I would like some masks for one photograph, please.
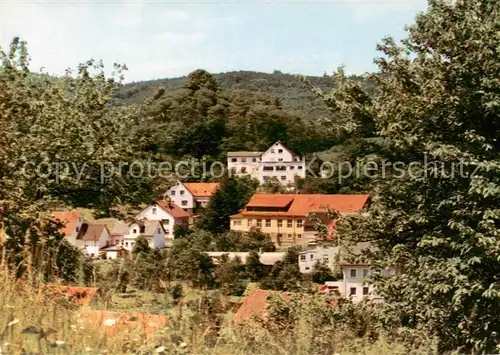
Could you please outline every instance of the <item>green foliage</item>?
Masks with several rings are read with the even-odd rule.
[[[218,235],[214,235],[215,243],[215,250],[220,251],[238,251],[242,252],[251,251],[256,251],[271,252],[276,250],[271,238],[268,234],[261,232],[259,229],[253,228],[248,232],[231,231]]]
[[[260,262],[260,258],[259,254],[255,251],[251,251],[247,259],[246,265],[245,270],[246,268],[246,274],[250,279],[253,282],[259,281],[263,279],[266,275],[266,270],[264,265]]]
[[[240,296],[243,294],[246,288],[246,284],[241,280],[244,272],[244,266],[239,258],[229,259],[227,254],[223,254],[217,267],[215,271],[215,275],[222,293],[229,295]]]
[[[268,289],[286,291],[296,291],[301,289],[302,273],[301,275],[298,263],[298,257],[300,249],[295,247],[290,247],[287,251],[283,261],[278,261],[272,268],[269,274],[261,283],[261,287],[264,289]]]
[[[346,243],[369,242],[376,248],[362,254],[373,265],[379,267],[396,267],[398,272],[393,276],[375,279],[377,290],[390,305],[387,313],[409,330],[423,330],[439,339],[439,352],[457,349],[461,352],[486,353],[498,352],[500,341],[500,296],[498,278],[500,271],[500,241],[498,237],[500,196],[500,82],[499,38],[500,8],[497,2],[474,0],[457,1],[453,4],[438,0],[430,2],[428,11],[418,16],[406,39],[399,46],[389,37],[378,46],[385,56],[376,60],[380,69],[378,92],[370,101],[362,94],[353,94],[354,84],[324,98],[340,101],[330,105],[340,112],[349,113],[353,128],[358,128],[360,120],[370,116],[387,146],[379,158],[420,167],[404,174],[390,168],[385,178],[377,181],[371,206],[365,215],[346,218],[339,228],[340,239]]]
[[[336,281],[337,279],[330,268],[319,261],[318,260],[314,266],[314,267],[312,275],[312,280],[314,283],[323,284],[327,281]]]
[[[230,216],[239,212],[246,204],[255,191],[256,183],[248,178],[235,178],[226,176],[222,181],[220,186],[211,199],[208,205],[204,215],[200,220],[199,226],[213,233],[222,233],[229,230]]]
[[[144,236],[140,236],[135,239],[135,242],[132,251],[133,256],[136,258],[140,256],[140,254],[144,254],[147,255],[151,254],[152,250],[150,246],[149,245],[148,241]]]

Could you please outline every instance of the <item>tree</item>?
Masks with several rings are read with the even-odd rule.
[[[255,251],[251,251],[247,259],[246,266],[246,272],[248,276],[251,280],[253,282],[259,281],[265,277],[266,276],[265,267],[260,261],[260,257],[258,253]]]
[[[59,248],[62,238],[47,227],[51,222],[47,212],[57,207],[61,208],[84,207],[110,214],[118,203],[137,203],[142,201],[152,192],[149,177],[133,178],[124,168],[122,174],[117,173],[116,166],[130,163],[139,157],[135,127],[142,123],[136,107],[116,107],[111,104],[111,99],[120,84],[124,67],[116,64],[114,68],[115,77],[106,78],[102,64],[91,61],[79,65],[77,72],[57,78],[29,72],[29,58],[26,43],[15,38],[7,52],[0,50],[0,57],[3,69],[0,73],[0,194],[3,227],[9,238],[6,246],[19,276],[26,266],[30,271],[43,273],[46,258]],[[69,276],[70,272],[63,273]]]
[[[269,275],[262,281],[261,286],[264,289],[270,289],[286,291],[296,291],[300,289],[300,283],[302,280],[302,276],[298,264],[298,258],[300,249],[296,247],[292,247],[288,249],[282,262],[280,261],[276,262],[272,268]]]
[[[252,180],[245,178],[236,178],[226,176],[208,204],[206,211],[199,224],[201,228],[205,229],[213,233],[222,233],[229,230],[230,216],[239,212],[246,204],[255,191],[256,185]]]
[[[360,88],[351,82],[328,97],[332,110],[346,112],[354,124],[361,122],[360,118],[370,116],[388,148],[379,154],[379,161],[400,162],[407,170],[389,168],[384,179],[380,178],[376,181],[372,202],[366,214],[345,218],[338,230],[338,237],[345,243],[369,242],[373,246],[361,255],[375,267],[395,267],[398,272],[394,276],[373,278],[378,291],[387,301],[386,314],[404,327],[424,330],[439,339],[439,352],[457,349],[461,352],[483,353],[497,352],[500,339],[500,292],[498,276],[500,272],[500,240],[498,236],[500,221],[500,85],[498,79],[500,72],[499,40],[500,8],[497,2],[474,0],[460,0],[453,3],[437,0],[430,1],[428,11],[417,16],[415,24],[408,28],[408,36],[399,46],[389,37],[378,47],[386,57],[376,59],[381,73],[377,76],[378,92],[370,103],[354,95]]]
[[[323,284],[327,281],[333,281],[337,280],[330,268],[319,261],[318,260],[314,266],[314,267],[312,275],[312,280],[314,283]]]
[[[227,254],[223,254],[219,263],[215,271],[215,275],[220,288],[221,288],[222,293],[229,295],[241,296],[244,293],[246,285],[242,282],[243,270],[244,268],[239,257],[236,257],[231,260],[230,261]]]

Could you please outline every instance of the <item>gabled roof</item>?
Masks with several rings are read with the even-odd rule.
[[[191,193],[194,197],[211,197],[216,191],[220,185],[220,183],[183,183],[183,184]]]
[[[173,202],[171,201],[162,200],[158,200],[157,203],[160,207],[175,218],[187,218],[192,216],[193,215],[185,211],[180,207]]]
[[[57,212],[53,212],[52,214],[52,218],[55,219],[59,220],[60,222],[64,223],[64,227],[61,228],[60,232],[66,236],[70,236],[73,232],[77,223],[79,217],[83,220],[83,216],[80,212],[72,211],[59,211]]]
[[[106,225],[112,236],[122,236],[128,233],[128,227],[127,223],[115,218],[103,218],[95,221],[94,223],[98,224],[102,224]]]
[[[98,241],[104,231],[108,231],[107,232],[109,236],[109,231],[105,224],[97,224],[93,223],[91,224],[84,224],[82,229],[82,233],[80,234],[83,234],[79,239],[86,241]]]
[[[294,157],[298,157],[298,156],[295,152],[282,142],[283,141],[278,140],[269,147],[266,151],[262,153],[262,155],[266,153],[270,150],[274,148],[278,143],[280,145],[285,149]]]

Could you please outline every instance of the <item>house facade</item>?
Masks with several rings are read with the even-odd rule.
[[[56,220],[64,224],[60,231],[66,238],[70,244],[76,246],[77,237],[81,231],[83,225],[85,221],[81,213],[74,211],[58,211],[51,214],[52,219]]]
[[[188,212],[194,212],[195,209],[200,208],[205,208],[220,184],[218,183],[183,183],[179,181],[167,191],[167,196],[177,205]]]
[[[368,195],[336,195],[314,194],[254,194],[244,209],[237,214],[230,217],[230,229],[236,231],[249,232],[252,227],[270,235],[273,241],[278,247],[285,246],[300,245],[304,246],[316,242],[317,232],[311,214],[320,215],[326,220],[331,229],[335,222],[326,218],[326,209],[329,208],[341,214],[359,213],[368,201]]]
[[[84,251],[85,254],[90,257],[95,258],[99,257],[100,251],[103,248],[107,246],[110,239],[110,233],[108,229],[105,225],[101,224],[89,223],[83,223],[81,234],[77,237],[76,246]]]
[[[303,251],[299,253],[299,268],[301,273],[308,273],[313,272],[315,266],[317,262],[319,262],[333,270],[338,263],[339,251],[339,247],[323,244],[315,247],[311,249]]]
[[[188,227],[193,214],[186,211],[177,205],[170,199],[168,200],[160,200],[155,203],[150,205],[145,208],[135,216],[135,219],[139,221],[144,220],[160,221],[165,231],[165,239],[167,240],[175,238],[174,229],[176,225]]]
[[[139,220],[133,222],[129,224],[129,230],[128,234],[124,236],[123,244],[123,248],[131,252],[136,242],[136,239],[141,236],[146,238],[148,242],[149,247],[153,249],[157,248],[161,248],[165,247],[166,243],[165,239],[165,230],[161,221],[159,220]]]
[[[264,152],[228,152],[228,168],[231,174],[235,176],[243,176],[248,175],[253,178],[258,179],[260,184],[264,184],[274,178],[282,184],[286,186],[293,185],[297,178],[305,178],[306,170],[305,158],[298,155],[280,141],[277,141]]]

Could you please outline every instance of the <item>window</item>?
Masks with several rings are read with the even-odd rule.
[[[232,157],[231,162],[237,162],[237,158],[233,158]]]
[[[278,149],[278,153],[281,153],[279,154],[283,153],[283,149]]]
[[[248,219],[247,222],[247,226],[250,227],[251,227],[253,222],[252,219]]]
[[[290,166],[289,168],[290,170],[294,170],[295,167],[294,166]]]
[[[287,226],[288,228],[292,228],[293,226],[293,220],[287,220]]]
[[[310,254],[310,260],[314,260],[314,254]]]
[[[256,158],[252,158],[252,162],[256,162]]]
[[[187,200],[182,200],[181,203],[183,206],[186,206],[188,202]]]
[[[298,166],[298,169],[301,170],[304,168],[302,166]]]
[[[279,160],[280,162],[284,160],[282,158],[278,158],[278,162]]]
[[[263,180],[267,182],[268,180],[269,182],[270,178],[269,176],[265,176],[264,175]]]
[[[363,296],[364,294],[365,296],[369,294],[369,287],[363,287],[362,292]]]
[[[76,227],[75,230],[77,233],[79,232],[80,228],[78,227]]]
[[[170,193],[171,196],[175,196],[176,192],[175,190],[172,190]]]
[[[350,272],[350,277],[352,278],[356,278],[357,276],[357,270],[355,269],[351,269]]]
[[[276,170],[279,171],[284,171],[286,170],[286,166],[276,166]]]
[[[180,193],[181,196],[184,195],[185,191],[183,190],[181,190]]]
[[[137,230],[135,229],[133,229],[133,234],[136,234],[137,232]]]
[[[355,287],[351,287],[350,290],[350,291],[349,295],[351,296],[356,295],[356,289]]]
[[[281,176],[281,180],[286,180],[286,176]]]
[[[157,231],[158,234],[162,233],[161,232],[161,228],[158,228]]]
[[[329,256],[326,254],[324,254],[323,257],[323,261],[325,262],[329,262]]]
[[[275,153],[275,149],[271,149],[270,151],[271,153]]]
[[[266,219],[265,224],[266,227],[271,227],[271,220],[270,219]]]
[[[154,207],[152,209],[152,214],[155,215],[157,214],[157,209],[158,208]]]
[[[170,220],[166,219],[167,220],[163,220],[163,222],[165,225],[169,225]]]
[[[300,219],[296,221],[297,228],[302,228],[303,226],[303,220]]]
[[[125,242],[125,246],[128,247],[129,245],[129,243],[127,242]]]
[[[262,220],[261,219],[257,219],[257,227],[262,227]]]
[[[234,168],[231,168],[231,172],[232,174],[236,174],[237,171],[236,168],[232,167]]]
[[[305,267],[306,272],[308,270],[310,270],[310,267]]]
[[[300,254],[300,261],[306,261],[306,255],[302,254],[301,256]]]
[[[241,162],[246,162],[246,158],[241,158]]]
[[[297,239],[302,239],[302,234],[297,234]]]
[[[292,240],[293,238],[292,239],[292,234],[288,234],[288,240]]]
[[[282,221],[283,222],[282,220],[278,220],[277,222],[277,226],[280,227],[282,227],[282,223],[283,225]]]
[[[246,167],[241,167],[241,173],[246,173]]]
[[[366,278],[368,275],[368,270],[367,269],[363,269],[362,271],[363,275],[363,278]]]
[[[274,171],[274,167],[272,166],[264,166],[263,169],[265,171]]]
[[[242,222],[241,220],[234,220],[233,223],[233,225],[238,226],[239,226],[243,223]]]

